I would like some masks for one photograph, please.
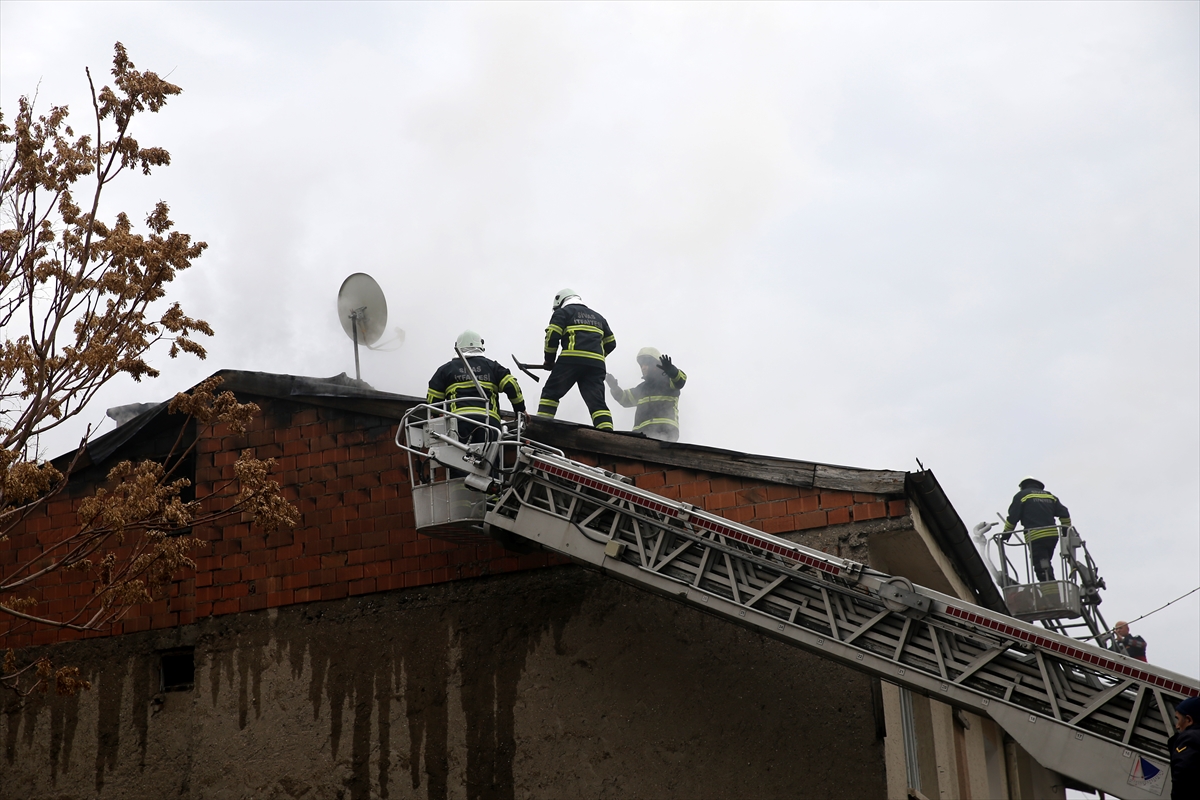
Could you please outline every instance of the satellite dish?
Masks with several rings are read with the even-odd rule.
[[[359,343],[372,346],[385,333],[387,322],[387,304],[382,290],[372,277],[364,273],[355,273],[346,278],[339,290],[337,302],[339,319],[345,332],[354,342],[356,377],[361,380],[358,347]]]

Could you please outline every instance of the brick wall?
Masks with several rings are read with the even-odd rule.
[[[134,608],[109,632],[81,634],[73,631],[17,626],[0,619],[0,649],[183,625],[200,618],[412,587],[565,563],[563,559],[544,553],[517,555],[496,544],[468,546],[454,545],[416,533],[405,456],[394,444],[395,420],[285,401],[253,398],[264,408],[245,435],[234,436],[221,425],[197,429],[196,496],[212,504],[228,503],[219,490],[233,475],[233,465],[242,449],[253,448],[257,457],[277,459],[275,477],[303,516],[297,528],[266,534],[243,519],[230,519],[224,525],[195,528],[192,534],[208,544],[193,555],[196,565],[171,586],[168,597]],[[906,500],[875,495],[801,488],[575,452],[573,458],[634,478],[637,486],[767,532],[779,534],[907,514]],[[53,500],[0,547],[0,570],[34,557],[75,524],[77,504],[100,477],[95,470],[72,487],[71,496]],[[41,612],[61,619],[83,604],[95,587],[73,573],[54,575],[40,585]]]

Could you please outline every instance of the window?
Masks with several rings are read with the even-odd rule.
[[[160,691],[164,692],[175,691],[190,691],[194,688],[195,678],[194,647],[186,647],[160,652]]]

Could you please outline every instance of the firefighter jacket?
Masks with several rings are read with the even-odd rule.
[[[615,383],[609,388],[615,401],[625,407],[636,407],[633,431],[639,431],[657,425],[664,425],[678,429],[678,405],[680,392],[687,380],[686,374],[681,370],[676,370],[675,377],[670,377],[658,365],[649,369],[645,380],[633,389],[621,390]]]
[[[1192,726],[1171,736],[1168,740],[1168,749],[1170,753],[1170,764],[1172,779],[1172,800],[1194,799],[1200,795],[1200,723]]]
[[[562,349],[560,357],[596,360],[603,364],[606,355],[616,348],[616,340],[606,321],[601,315],[581,304],[570,304],[557,309],[554,313],[546,330],[544,351],[546,364],[554,362],[560,345]]]
[[[1134,635],[1126,634],[1125,636],[1116,638],[1116,643],[1119,651],[1143,662],[1147,661],[1146,655],[1147,643],[1143,637]]]
[[[1025,539],[1027,543],[1041,539],[1058,536],[1054,518],[1058,517],[1063,526],[1071,526],[1068,509],[1052,494],[1043,488],[1032,487],[1019,491],[1014,497],[1009,509],[1004,528],[1005,533],[1012,531],[1019,522],[1025,529]]]
[[[456,358],[441,366],[430,379],[427,394],[427,402],[432,403],[450,399],[449,410],[454,413],[475,416],[489,415],[496,423],[500,421],[498,394],[501,390],[507,395],[515,412],[525,412],[525,404],[519,385],[509,370],[502,365],[482,355],[467,355],[468,360],[480,385],[486,394],[486,398],[481,398],[470,373],[460,358]]]

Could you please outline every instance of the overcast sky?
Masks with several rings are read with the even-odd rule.
[[[1006,509],[1021,476],[1035,474],[1068,505],[1109,584],[1102,610],[1109,620],[1138,617],[1200,583],[1200,3],[492,4],[27,3],[0,1],[0,101],[10,120],[18,95],[40,91],[39,104],[69,103],[81,128],[88,108],[84,65],[107,77],[114,41],[124,42],[138,68],[157,71],[185,89],[160,115],[137,120],[136,139],[171,150],[171,168],[115,186],[105,210],[141,218],[161,197],[179,227],[211,245],[193,271],[178,279],[173,297],[217,328],[207,361],[159,359],[160,380],[114,385],[72,433],[103,420],[104,406],[164,399],[222,367],[325,377],[353,369],[352,347],[334,313],[337,287],[353,271],[373,274],[388,296],[391,323],[407,333],[399,350],[363,353],[363,377],[378,389],[419,395],[463,328],[481,331],[494,358],[537,360],[554,292],[569,285],[609,320],[619,342],[608,368],[630,385],[638,347],[655,345],[690,375],[682,402],[683,439],[700,444],[868,468],[933,469],[968,527]],[[1200,674],[1200,594],[1132,626],[1149,640],[1150,660],[1193,676]],[[559,414],[582,423],[587,413],[575,394]],[[617,427],[629,428],[633,414],[616,408]]]

